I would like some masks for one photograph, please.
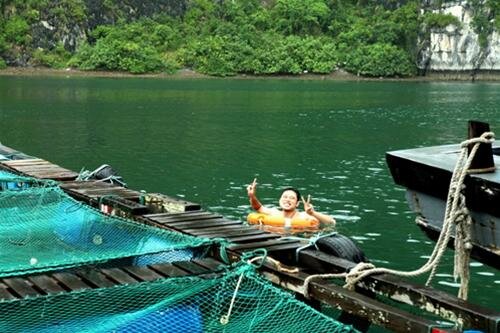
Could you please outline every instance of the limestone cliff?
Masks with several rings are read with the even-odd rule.
[[[113,24],[122,21],[132,21],[141,17],[151,17],[158,13],[167,13],[173,16],[181,15],[186,10],[186,0],[147,0],[103,1],[93,0],[71,1],[56,0],[47,2],[47,6],[33,10],[37,19],[33,19],[30,25],[30,43],[22,47],[18,47],[4,54],[5,59],[9,65],[25,67],[30,65],[31,50],[38,49],[52,49],[61,42],[66,50],[73,52],[83,43],[89,39],[91,31],[98,25]],[[14,6],[8,5],[1,9],[10,15],[14,15],[17,10]]]
[[[478,34],[473,30],[472,21],[474,12],[472,8],[468,5],[467,1],[458,1],[453,3],[448,2],[441,7],[438,11],[444,14],[450,14],[456,17],[461,23],[460,28],[450,24],[445,28],[431,30],[430,35],[426,35],[427,40],[425,46],[420,55],[419,66],[424,72],[460,72],[469,73],[473,75],[483,72],[494,74],[500,73],[500,35],[498,31],[494,31],[487,36],[487,45],[481,48]]]

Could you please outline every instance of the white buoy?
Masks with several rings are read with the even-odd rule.
[[[103,243],[103,239],[101,235],[97,234],[94,235],[92,240],[95,245],[101,245]]]
[[[30,264],[33,265],[37,264],[38,262],[39,261],[35,258],[33,256],[30,260]]]

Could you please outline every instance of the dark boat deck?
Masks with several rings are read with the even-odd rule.
[[[452,174],[460,152],[460,145],[445,145],[431,147],[408,149],[388,152],[386,156],[387,162],[395,183],[415,192],[411,192],[410,196],[418,198],[411,201],[413,205],[419,204],[415,209],[421,216],[424,208],[436,205],[431,198],[446,201]],[[497,166],[494,172],[482,173],[472,173],[467,175],[464,180],[465,188],[464,192],[467,208],[479,219],[473,223],[474,236],[472,256],[476,259],[496,268],[500,268],[500,203],[500,172]],[[432,239],[436,239],[439,234],[441,224],[437,225],[437,217],[426,221],[426,217],[417,221],[418,226]],[[492,144],[494,165],[500,165],[500,141],[498,140]],[[422,193],[431,197],[427,198],[418,193]],[[427,209],[427,215],[431,210]]]
[[[300,273],[287,273],[268,263],[261,268],[263,275],[274,283],[299,294],[303,293],[302,286],[306,278],[313,274],[344,272],[353,267],[354,263],[311,249],[301,251],[296,260],[296,250],[303,246],[304,242],[261,230],[238,221],[227,219],[220,215],[204,211],[196,204],[160,194],[144,193],[99,181],[77,182],[69,170],[55,166],[46,173],[48,163],[32,164],[27,174],[26,162],[17,164],[10,161],[0,161],[0,168],[32,176],[38,175],[60,181],[61,188],[76,199],[110,213],[129,218],[135,221],[199,237],[222,238],[231,243],[225,248],[228,258],[233,262],[239,261],[244,252],[264,248],[269,255],[285,264],[292,264],[300,268]],[[461,321],[464,325],[490,332],[500,331],[500,313],[467,303],[440,291],[406,282],[386,275],[378,275],[367,278],[358,285],[356,292],[347,290],[330,281],[318,279],[311,282],[309,303],[314,306],[322,302],[343,310],[343,318],[358,325],[377,324],[397,332],[430,332],[433,327],[439,326],[435,320],[422,317],[383,303],[373,297],[375,293],[396,301],[400,301],[450,321]],[[208,258],[169,264],[105,268],[85,267],[74,270],[0,279],[0,299],[15,299],[81,289],[107,287],[119,284],[140,282],[175,276],[198,274],[215,274],[223,264],[219,249],[214,249]]]
[[[387,155],[396,158],[400,158],[417,163],[426,165],[451,172],[453,172],[457,159],[461,149],[460,145],[454,144],[452,145],[445,145],[417,148],[400,150],[388,152]],[[493,173],[485,173],[470,175],[473,177],[500,184],[500,173],[497,172]],[[496,140],[493,144],[494,161],[496,165],[500,165],[500,140]]]
[[[386,158],[389,167],[396,184],[445,200],[447,195],[452,173],[458,157],[459,145],[447,145],[443,146],[410,149],[388,152]],[[490,214],[500,218],[500,206],[498,203],[500,199],[500,173],[497,168],[496,172],[488,173],[477,173],[467,175],[464,182],[466,186],[465,194],[467,205],[470,209]],[[494,160],[496,165],[500,165],[500,156],[494,154]],[[496,141],[494,146],[500,146],[500,141]],[[499,151],[495,147],[493,151]]]

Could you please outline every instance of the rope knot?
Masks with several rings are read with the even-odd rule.
[[[492,132],[485,132],[479,137],[473,138],[466,140],[461,143],[461,147],[464,148],[468,147],[470,144],[485,143],[493,143],[495,139],[495,134]]]
[[[374,265],[370,263],[360,262],[348,272],[345,278],[346,284],[345,282],[344,288],[351,290],[354,290],[354,286],[359,280],[365,276],[363,273],[365,273],[375,268],[375,266]]]

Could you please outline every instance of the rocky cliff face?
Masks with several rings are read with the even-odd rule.
[[[82,11],[86,17],[78,16],[70,12],[75,9],[65,7],[64,1],[52,1],[44,10],[40,12],[40,21],[32,26],[32,32],[33,38],[32,47],[36,48],[49,49],[53,48],[57,43],[62,43],[67,50],[72,51],[76,50],[80,43],[86,41],[90,31],[99,25],[108,24],[114,24],[121,20],[126,21],[130,21],[144,16],[149,17],[157,13],[166,13],[173,16],[180,15],[186,10],[186,0],[148,0],[144,1],[136,0],[114,1],[113,4],[106,6],[103,1],[91,0],[84,0]]]
[[[457,27],[450,25],[443,29],[435,30],[431,31],[430,38],[421,54],[419,67],[426,72],[432,71],[447,72],[465,72],[469,73],[482,72],[500,72],[500,35],[498,31],[495,31],[487,37],[487,46],[483,48],[480,47],[479,36],[475,33],[471,24],[473,17],[473,10],[468,6],[467,1],[457,1],[457,2],[444,4],[439,12],[455,16],[461,23],[462,27]]]

